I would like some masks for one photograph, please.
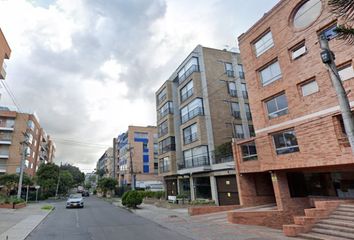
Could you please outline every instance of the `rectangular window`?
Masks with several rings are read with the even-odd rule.
[[[158,126],[158,136],[161,137],[167,134],[168,132],[168,122],[167,120],[165,121]]]
[[[239,74],[240,79],[245,79],[244,73],[243,66],[242,64],[238,64],[238,68]]]
[[[246,113],[247,120],[250,120],[248,121],[252,120],[252,117],[249,105],[250,104],[246,103],[244,105],[245,109],[245,113]]]
[[[284,93],[275,97],[270,100],[269,99],[266,103],[268,114],[269,119],[275,118],[286,114],[288,113],[288,106],[287,99]]]
[[[178,80],[179,84],[183,82],[189,76],[194,72],[200,71],[199,70],[198,58],[196,57],[191,57],[188,62],[184,65],[178,73]]]
[[[240,124],[236,124],[235,126],[236,138],[241,139],[243,139],[245,137],[244,134],[243,126]]]
[[[351,63],[350,63],[338,68],[338,72],[341,79],[343,81],[350,79],[354,77],[354,73],[353,68]]]
[[[230,96],[235,97],[237,97],[237,93],[236,84],[235,82],[228,82],[228,89]]]
[[[241,119],[241,116],[239,103],[235,102],[231,102],[231,112],[233,117],[237,119]]]
[[[320,33],[323,34],[324,34],[328,41],[329,41],[337,36],[337,34],[335,30],[337,28],[337,24],[336,23],[332,25],[327,28]]]
[[[234,77],[234,74],[233,67],[232,63],[225,63],[225,70],[228,77]]]
[[[255,133],[254,126],[253,125],[249,125],[249,129],[250,137],[255,137]]]
[[[286,131],[279,133],[273,135],[274,144],[276,149],[276,152],[278,155],[283,154],[291,153],[300,151],[299,150],[299,146],[298,145],[296,136],[294,131],[293,130],[290,130]]]
[[[292,49],[291,52],[292,60],[298,59],[299,58],[307,53],[307,49],[305,45],[305,42],[303,42],[301,43]]]
[[[247,88],[245,83],[242,83],[241,86],[242,94],[244,99],[248,99],[248,93]]]
[[[210,165],[208,151],[208,147],[206,146],[200,146],[185,151],[183,152],[184,162],[183,168],[187,168],[203,166]]]
[[[242,157],[243,161],[257,160],[257,152],[255,144],[255,142],[247,142],[249,143],[242,144],[241,147]]]
[[[159,154],[165,153],[171,151],[175,151],[175,137],[169,137],[159,142]]]
[[[166,99],[167,95],[167,91],[165,87],[158,95],[157,98],[157,103],[159,104]]]
[[[173,106],[171,101],[167,102],[158,110],[158,119],[160,119],[167,115],[171,113],[172,115],[173,111]]]
[[[316,80],[312,80],[310,81],[305,83],[301,85],[301,89],[302,93],[303,96],[307,96],[311,94],[315,93],[319,91],[319,88],[317,83]]]
[[[144,138],[144,139],[148,138],[148,133],[142,132],[134,132],[134,138]]]
[[[281,78],[282,76],[280,66],[278,61],[275,61],[275,62],[269,65],[260,71],[260,75],[263,87]]]
[[[197,130],[197,125],[196,123],[184,129],[183,130],[183,134],[184,144],[189,144],[197,140],[198,139]]]
[[[182,103],[184,101],[193,95],[193,80],[192,80],[180,90],[180,97]]]
[[[204,114],[203,109],[203,103],[201,98],[196,98],[186,106],[185,107],[181,109],[181,120],[182,124],[195,117],[195,116],[202,115]]]
[[[274,46],[273,37],[272,39],[272,34],[269,30],[269,32],[263,35],[259,40],[254,43],[255,52],[257,57],[258,57],[269,49]]]
[[[159,161],[160,167],[160,173],[165,173],[170,171],[170,161],[169,157],[165,157],[159,160],[161,161]]]

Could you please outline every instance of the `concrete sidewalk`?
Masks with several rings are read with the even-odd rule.
[[[189,216],[187,209],[173,209],[159,208],[150,204],[142,204],[138,210],[132,210],[135,214],[155,222],[169,229],[196,240],[243,240],[271,240],[280,239],[278,240],[293,239],[284,236],[281,230],[274,229],[258,226],[242,225],[229,223],[227,220],[227,212],[222,212],[196,216]]]
[[[0,240],[22,240],[26,238],[37,226],[52,210],[44,210],[40,209],[45,205],[49,205],[46,203],[35,203],[27,205],[27,207],[19,209],[0,209]]]

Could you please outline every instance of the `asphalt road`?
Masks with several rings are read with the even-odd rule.
[[[116,207],[93,196],[85,198],[85,207],[82,209],[65,209],[65,202],[60,202],[54,203],[56,208],[29,236],[25,239],[30,240],[74,240],[117,240],[115,239],[129,240],[191,240],[190,239],[144,218],[138,216],[132,213],[127,210]]]

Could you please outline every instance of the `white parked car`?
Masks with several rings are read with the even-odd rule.
[[[66,204],[66,208],[77,207],[82,208],[84,207],[84,203],[83,198],[81,193],[77,194],[70,194],[69,198],[67,200]]]

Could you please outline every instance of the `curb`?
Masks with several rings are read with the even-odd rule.
[[[37,228],[48,216],[50,214],[55,210],[55,206],[52,206],[54,207],[50,210],[48,212],[31,231],[27,234],[23,240],[27,239],[28,236],[36,229],[37,229]]]

